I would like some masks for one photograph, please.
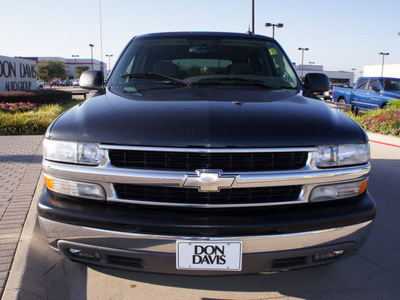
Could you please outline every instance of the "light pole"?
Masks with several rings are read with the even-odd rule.
[[[93,50],[94,44],[89,44],[89,45],[91,49],[91,59],[92,71],[94,69],[93,64]]]
[[[380,52],[379,55],[382,55],[382,64],[381,77],[383,77],[384,62],[384,60],[385,56],[391,54],[389,53]]]
[[[71,56],[75,58],[75,63],[76,65],[76,60],[78,56],[79,58],[79,55],[73,55]]]
[[[77,64],[76,60],[78,56],[79,58],[79,55],[73,55],[71,56],[75,58],[75,66],[76,68],[76,62]],[[74,70],[74,80],[75,78],[75,74],[76,76],[75,72],[75,68]]]
[[[282,23],[274,24],[270,23],[266,23],[265,26],[266,27],[273,27],[273,32],[272,36],[274,39],[275,31],[275,27],[280,28],[281,28],[285,25]]]
[[[301,71],[301,80],[303,80],[303,67],[304,55],[304,51],[308,51],[310,49],[308,48],[303,48],[299,47],[298,50],[302,51],[302,56]]]
[[[351,69],[353,72],[353,85],[355,81],[356,71],[355,73],[356,69],[357,68],[353,68]]]
[[[255,7],[254,0],[252,0],[252,30],[251,28],[252,34],[255,34]]]
[[[109,73],[111,68],[110,67],[110,58],[114,56],[112,54],[110,55],[106,54],[106,57],[108,57],[109,63],[109,69],[108,71]]]

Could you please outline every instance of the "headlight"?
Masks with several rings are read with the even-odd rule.
[[[368,162],[370,158],[370,147],[368,142],[364,144],[352,144],[344,145],[322,146],[318,147],[318,151],[316,159],[316,166],[322,168],[327,167],[331,167],[351,165],[357,165],[364,164]]]
[[[88,165],[99,165],[101,161],[101,155],[98,144],[93,143],[71,142],[55,140],[45,139],[43,146],[43,157],[48,160],[69,163],[74,163]]]

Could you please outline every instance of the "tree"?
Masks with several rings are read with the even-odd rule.
[[[75,69],[75,76],[76,78],[80,78],[81,74],[85,71],[89,70],[89,66],[76,66]]]
[[[57,78],[64,79],[67,77],[67,72],[64,65],[59,61],[57,60],[49,60],[51,61],[47,61],[40,63],[37,67],[37,76],[38,78],[47,82],[50,82],[53,78]]]
[[[56,78],[65,79],[67,76],[67,72],[64,65],[59,61],[57,60],[49,60],[51,61],[46,61],[39,64],[37,68],[37,70],[39,74],[38,78],[44,80],[48,81],[54,78]]]

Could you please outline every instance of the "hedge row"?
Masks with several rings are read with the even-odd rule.
[[[68,103],[73,101],[72,97],[72,93],[66,91],[54,90],[46,89],[47,90],[20,91],[0,92],[0,103],[12,103],[27,102],[34,103],[38,105],[51,104],[61,104]]]

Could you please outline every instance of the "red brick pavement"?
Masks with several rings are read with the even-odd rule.
[[[3,293],[12,264],[14,256],[31,202],[36,189],[37,183],[41,170],[41,147],[43,136],[0,136],[0,298]]]

